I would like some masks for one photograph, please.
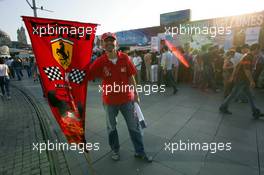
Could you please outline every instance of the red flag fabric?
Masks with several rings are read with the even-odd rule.
[[[32,46],[34,52],[42,83],[44,93],[48,100],[53,114],[61,128],[69,143],[85,143],[84,131],[86,97],[87,87],[87,73],[86,71],[92,54],[92,50],[97,24],[85,23],[70,21],[51,19],[30,17],[22,16],[30,37]]]
[[[185,59],[183,54],[169,41],[165,39],[164,41],[165,43],[172,52],[179,60],[186,68],[189,68],[190,66],[187,60]]]

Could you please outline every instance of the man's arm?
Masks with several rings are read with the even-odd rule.
[[[249,69],[244,69],[245,74],[247,77],[250,83],[250,87],[254,88],[255,87],[255,83],[251,72]]]
[[[164,74],[168,73],[167,72],[168,63],[169,59],[168,61],[168,55],[167,53],[165,57],[164,60],[165,58],[164,64],[165,62],[164,67]]]
[[[250,83],[250,87],[254,88],[255,87],[255,83],[252,75],[251,69],[252,63],[247,59],[253,59],[249,57],[251,56],[250,55],[246,55],[245,60],[244,58],[241,62],[243,67],[242,67],[245,74]]]
[[[94,62],[88,65],[86,69],[88,73],[88,78],[89,82],[90,80],[94,80],[96,78],[101,78],[102,72],[101,64],[98,58],[94,61]]]

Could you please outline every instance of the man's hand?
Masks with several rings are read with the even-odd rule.
[[[234,79],[234,77],[232,75],[228,80],[229,83],[232,83]]]
[[[167,74],[167,70],[165,68],[163,71],[164,76],[165,75]]]
[[[256,88],[254,87],[256,86],[254,81],[251,81],[250,83],[250,87],[252,88]]]

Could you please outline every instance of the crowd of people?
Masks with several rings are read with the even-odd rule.
[[[229,56],[227,57],[224,65],[226,73],[224,91],[225,89],[225,98],[219,109],[221,113],[228,114],[233,114],[228,109],[230,102],[234,100],[243,99],[250,104],[252,112],[253,118],[258,118],[264,116],[255,104],[251,89],[256,87],[256,84],[261,85],[257,87],[262,87],[261,78],[261,73],[263,70],[263,53],[260,53],[260,47],[258,44],[254,44],[250,46],[244,45],[241,49],[241,53],[231,50],[228,53]]]
[[[264,116],[255,103],[252,93],[252,88],[264,88],[264,53],[259,44],[245,45],[230,49],[226,51],[222,48],[216,45],[204,45],[200,50],[180,47],[177,48],[177,54],[172,53],[166,45],[163,45],[160,52],[142,51],[130,51],[126,54],[117,51],[117,39],[114,33],[109,32],[102,35],[104,52],[99,50],[92,55],[91,64],[88,69],[88,79],[93,80],[97,78],[101,79],[103,88],[115,84],[128,86],[132,84],[134,88],[139,84],[154,84],[163,85],[173,88],[173,95],[178,92],[177,84],[180,82],[191,84],[193,88],[198,88],[205,92],[212,91],[216,93],[223,89],[224,99],[218,110],[224,114],[233,114],[229,109],[229,104],[234,100],[249,103],[251,107],[253,117],[257,119]],[[103,90],[102,101],[106,114],[109,145],[112,151],[112,159],[116,161],[120,160],[120,148],[118,136],[116,118],[119,111],[124,115],[135,151],[135,157],[146,161],[147,162],[152,162],[152,157],[146,154],[143,141],[143,133],[134,115],[134,105],[140,102],[140,97],[136,89],[132,91],[117,92],[113,91],[108,93]],[[29,78],[32,76],[32,71],[37,74],[36,64],[33,58],[30,59],[10,58],[8,60],[0,59],[0,84],[2,95],[10,99],[10,94],[9,81],[11,77],[20,81],[23,76],[22,69],[25,69]],[[182,64],[180,60],[177,56],[181,56],[189,64]]]
[[[216,45],[203,45],[200,50],[187,47],[177,47],[178,50],[183,56],[188,63],[189,67],[184,66],[174,54],[170,51],[166,45],[162,47],[161,52],[153,52],[149,50],[139,51],[135,50],[131,51],[125,51],[128,55],[130,60],[134,65],[138,73],[135,76],[137,84],[156,83],[159,85],[164,84],[168,87],[173,87],[173,94],[177,94],[177,83],[187,83],[191,84],[193,88],[197,88],[207,92],[209,91],[218,92],[223,88],[223,95],[225,98],[230,95],[235,86],[234,79],[240,76],[241,73],[236,73],[239,68],[242,64],[242,58],[251,53],[251,46],[245,44],[243,45],[225,50]],[[33,77],[34,82],[38,80],[38,72],[35,60],[33,57],[29,58],[19,58],[12,57],[8,58],[1,58],[0,76],[1,78],[0,83],[2,96],[6,95],[10,100],[9,79],[15,79],[20,81],[24,75],[22,71],[24,69],[28,78]],[[264,49],[261,50],[258,44],[253,44],[257,49],[256,53],[250,61],[250,70],[254,83],[254,87],[262,89],[264,88]],[[249,103],[251,100],[246,93],[240,93],[235,100],[242,103]],[[104,53],[98,49],[92,56],[91,62],[93,62]]]
[[[137,84],[146,84],[153,83],[162,84],[173,88],[173,94],[177,94],[177,83],[182,82],[191,83],[193,88],[199,88],[204,91],[208,91],[210,89],[217,94],[223,86],[224,92],[224,100],[218,110],[224,114],[232,114],[228,108],[231,101],[239,99],[246,99],[250,105],[252,110],[252,116],[257,119],[264,116],[256,105],[251,90],[257,83],[259,88],[263,88],[263,83],[261,78],[263,75],[264,54],[260,50],[259,44],[245,45],[236,48],[232,48],[227,51],[215,45],[202,46],[201,50],[177,48],[177,55],[174,49],[172,53],[166,45],[161,47],[161,52],[141,51],[131,51],[126,54],[116,51],[116,38],[115,34],[109,32],[102,35],[103,45],[104,51],[101,56],[97,57],[98,53],[94,54],[90,70],[90,81],[97,77],[102,80],[102,86],[111,86],[113,83],[137,86]],[[104,108],[106,113],[109,144],[112,150],[112,159],[116,161],[120,160],[118,133],[116,127],[116,116],[120,110],[126,120],[135,151],[135,156],[152,163],[152,157],[147,155],[144,150],[144,145],[142,141],[142,134],[139,128],[136,127],[133,112],[133,103],[141,102],[137,90],[132,91],[118,92],[113,91],[109,94],[103,91],[102,99]],[[184,59],[189,64],[181,64],[177,56]]]
[[[10,79],[21,81],[24,76],[23,69],[26,73],[28,78],[32,78],[33,76],[33,82],[38,81],[39,77],[39,75],[35,59],[32,57],[25,58],[13,57],[7,58],[9,57],[3,57],[1,58],[0,59],[0,85],[1,91],[0,96],[5,98],[5,97],[9,100],[11,99],[10,90]]]
[[[142,51],[126,51],[131,62],[133,63],[137,70],[136,78],[137,84],[156,83],[159,85],[164,84],[168,87],[173,87],[173,94],[177,94],[177,83],[189,83],[193,88],[197,88],[205,92],[209,92],[211,91],[216,93],[223,91],[224,102],[219,109],[223,114],[232,114],[228,109],[228,105],[232,100],[242,103],[248,103],[251,105],[253,116],[257,118],[263,115],[257,107],[256,107],[252,93],[252,88],[264,89],[264,49],[261,50],[259,43],[250,45],[246,44],[240,46],[230,48],[229,50],[225,50],[217,45],[205,45],[200,48],[202,49],[192,49],[188,46],[184,48],[180,47],[177,48],[178,52],[183,56],[189,67],[184,66],[175,55],[170,51],[166,45],[161,48],[161,52],[151,52],[150,50]]]
[[[178,50],[183,56],[188,63],[190,67],[185,67],[173,53],[165,45],[161,50],[161,52],[153,52],[149,50],[143,51],[126,51],[131,61],[135,66],[137,70],[136,80],[138,84],[149,83],[165,84],[168,86],[176,87],[176,83],[187,83],[191,84],[193,88],[197,88],[207,92],[207,91],[220,92],[220,89],[223,89],[224,97],[227,97],[230,93],[232,89],[232,83],[229,82],[234,69],[239,63],[242,57],[249,53],[251,47],[247,44],[240,46],[231,48],[225,51],[224,49],[216,45],[203,45],[200,50],[196,49],[177,47]],[[264,89],[264,49],[259,49],[257,55],[252,60],[251,66],[252,68],[252,75],[256,84],[256,88]],[[100,56],[100,52],[96,52],[94,55],[93,60]],[[247,102],[246,98],[241,98],[237,101]],[[174,88],[176,93],[176,88]]]

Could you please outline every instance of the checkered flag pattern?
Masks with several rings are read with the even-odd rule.
[[[69,75],[69,80],[75,83],[80,84],[81,84],[84,79],[85,75],[86,75],[85,71],[77,69],[72,69]]]
[[[46,73],[47,76],[50,81],[61,80],[63,80],[62,74],[61,73],[59,67],[53,66],[51,67],[45,67],[43,68],[45,73]]]

